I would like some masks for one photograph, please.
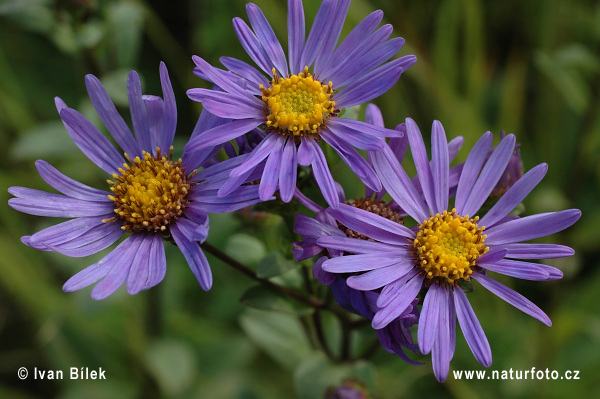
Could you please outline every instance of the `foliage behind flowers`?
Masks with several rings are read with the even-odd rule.
[[[488,395],[527,397],[589,396],[593,389],[600,345],[591,327],[600,312],[594,295],[600,286],[597,237],[599,174],[598,58],[593,54],[600,40],[593,6],[574,4],[567,9],[559,2],[549,2],[540,13],[533,4],[508,5],[444,2],[438,9],[416,4],[402,7],[392,2],[366,3],[353,1],[341,38],[373,10],[381,7],[396,36],[403,36],[407,43],[401,54],[417,54],[418,62],[386,93],[375,99],[391,128],[411,115],[422,128],[435,119],[442,121],[449,140],[459,134],[466,139],[452,166],[461,164],[484,130],[516,132],[525,173],[543,161],[550,166],[546,177],[524,202],[523,216],[579,207],[585,216],[576,226],[542,241],[574,247],[576,256],[544,262],[565,272],[563,280],[535,283],[500,280],[531,299],[552,318],[552,329],[528,319],[476,286],[467,296],[487,335],[495,360],[489,369],[531,369],[581,370],[581,381],[455,381],[451,373],[445,385],[434,385],[430,365],[412,366],[384,351],[369,322],[336,306],[329,289],[308,278],[313,261],[292,262],[293,222],[297,211],[313,217],[316,207],[268,202],[236,214],[210,215],[209,243],[224,254],[207,257],[214,274],[213,290],[203,293],[174,246],[165,245],[169,267],[164,281],[157,287],[132,297],[120,291],[99,303],[92,303],[87,292],[65,295],[58,287],[83,267],[82,260],[48,252],[37,252],[19,243],[18,238],[49,226],[49,222],[6,209],[3,213],[1,316],[2,396],[30,395],[72,397],[85,395],[125,397],[289,397],[294,390],[298,397],[322,397],[328,386],[340,386],[346,377],[358,378],[376,397]],[[47,159],[62,172],[93,187],[106,189],[101,173],[77,152],[51,106],[56,94],[100,127],[81,82],[88,72],[98,76],[123,116],[128,114],[125,81],[131,68],[141,73],[145,94],[161,94],[156,68],[160,59],[168,65],[177,102],[178,126],[174,144],[176,160],[194,128],[199,110],[182,94],[191,87],[210,87],[191,74],[190,54],[198,54],[215,66],[222,55],[250,62],[228,22],[235,16],[246,16],[241,2],[206,2],[205,8],[132,2],[7,2],[0,9],[0,87],[2,139],[7,152],[2,165],[3,187],[22,186],[47,190],[32,168],[34,159]],[[108,381],[17,381],[13,374],[21,366],[53,369],[83,366],[107,368]],[[363,185],[332,150],[323,152],[334,179],[342,185],[347,198],[364,196]],[[286,9],[280,5],[258,3],[286,49]],[[299,168],[296,184],[305,196],[325,207],[309,169]],[[458,339],[451,371],[479,368],[464,341]],[[307,32],[321,1],[304,1]],[[227,266],[237,262],[249,267],[258,285]],[[257,144],[256,137],[249,143],[235,140],[241,154]],[[344,117],[362,120],[363,109],[346,111]],[[410,155],[403,164],[411,178],[415,173]],[[356,302],[341,307],[363,316]],[[416,361],[431,363],[431,357],[408,353]],[[225,149],[219,159],[238,154],[233,148]],[[88,265],[101,259],[107,252],[86,259]],[[496,199],[482,206],[489,211]]]

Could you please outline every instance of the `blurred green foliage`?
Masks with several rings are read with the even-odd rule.
[[[464,135],[467,150],[485,130],[516,132],[526,170],[543,161],[551,165],[547,177],[526,201],[526,213],[547,212],[575,206],[583,211],[583,218],[572,228],[546,240],[573,246],[575,257],[547,262],[564,270],[565,279],[544,284],[504,280],[545,309],[555,324],[549,329],[478,288],[469,297],[491,343],[495,361],[489,370],[515,369],[580,370],[580,380],[467,381],[450,379],[444,384],[436,383],[429,365],[412,367],[379,349],[368,362],[335,365],[326,360],[305,337],[297,308],[273,312],[246,308],[238,299],[253,307],[269,307],[274,303],[248,280],[209,255],[215,282],[211,292],[202,292],[176,248],[167,247],[168,273],[162,285],[133,297],[122,291],[101,302],[92,301],[88,290],[66,295],[59,289],[67,278],[102,256],[78,259],[28,249],[18,238],[52,224],[51,220],[21,214],[7,207],[7,187],[15,185],[47,189],[35,171],[33,160],[44,157],[69,176],[103,188],[103,174],[84,157],[70,140],[55,111],[52,97],[59,96],[94,122],[99,122],[84,89],[84,75],[91,72],[100,78],[118,106],[126,111],[125,79],[130,68],[140,71],[146,93],[159,93],[158,62],[163,59],[169,68],[179,108],[179,149],[192,130],[200,107],[186,98],[185,90],[207,84],[192,75],[191,55],[197,54],[215,64],[222,54],[248,60],[229,23],[234,16],[245,16],[243,0],[195,0],[166,2],[155,0],[0,0],[0,145],[5,151],[0,166],[0,398],[133,398],[138,397],[267,399],[272,398],[319,398],[325,388],[353,375],[364,381],[378,398],[440,397],[457,398],[536,398],[593,397],[600,389],[597,375],[600,364],[600,238],[600,24],[600,3],[593,1],[536,0],[495,2],[472,0],[399,1],[395,0],[353,0],[345,28],[346,33],[369,12],[381,7],[397,35],[407,39],[402,54],[417,54],[418,61],[387,94],[376,100],[390,128],[411,115],[426,132],[433,119],[441,120],[449,137]],[[279,275],[291,285],[301,281],[301,269],[289,264],[289,224],[279,217],[247,212],[234,215],[211,215],[210,242],[235,258],[257,267],[264,277]],[[107,381],[33,380],[32,368],[67,371],[70,367],[104,368]],[[257,0],[281,39],[286,35],[286,6],[283,0]],[[453,370],[482,369],[459,336]],[[360,194],[361,186],[340,162],[331,167],[349,196]],[[375,337],[368,325],[354,333],[354,350],[363,350]],[[313,19],[320,0],[304,0],[308,22]],[[325,319],[333,345],[340,341],[340,331]],[[22,365],[31,371],[28,380],[17,380],[16,372]]]

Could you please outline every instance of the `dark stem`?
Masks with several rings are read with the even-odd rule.
[[[234,259],[211,244],[205,241],[200,247],[226,264],[234,268],[269,289],[276,292],[290,297],[296,300],[314,308],[319,309],[324,307],[325,303],[320,300],[306,297],[286,287],[278,285],[267,279],[256,276],[255,272],[250,268]]]

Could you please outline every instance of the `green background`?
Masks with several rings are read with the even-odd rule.
[[[433,119],[441,120],[449,138],[459,135],[466,137],[460,161],[481,134],[490,129],[497,137],[502,129],[516,134],[526,170],[543,161],[549,164],[549,173],[525,202],[527,214],[579,207],[584,215],[574,227],[543,240],[575,247],[576,256],[547,262],[565,271],[561,281],[539,283],[501,279],[545,309],[555,324],[549,329],[479,287],[468,296],[490,341],[494,357],[491,370],[579,370],[579,380],[467,381],[450,378],[440,385],[432,375],[430,364],[414,368],[380,349],[366,362],[332,366],[313,350],[302,333],[302,324],[291,314],[303,312],[289,308],[287,313],[249,310],[238,300],[252,281],[210,257],[215,283],[208,294],[200,289],[176,247],[167,246],[168,274],[160,286],[132,297],[123,289],[100,303],[89,298],[90,289],[65,295],[60,288],[67,278],[102,256],[77,259],[27,248],[18,238],[54,223],[51,219],[24,215],[7,207],[7,187],[16,185],[49,190],[34,169],[34,160],[44,158],[68,175],[93,186],[105,188],[104,173],[85,158],[67,136],[54,107],[54,95],[98,122],[85,90],[84,74],[98,75],[121,110],[127,111],[125,80],[131,68],[141,73],[145,93],[159,94],[158,63],[163,59],[169,68],[178,104],[178,135],[175,145],[180,151],[201,109],[184,95],[187,88],[208,86],[193,75],[191,56],[196,53],[215,65],[223,54],[249,61],[231,28],[231,18],[245,15],[243,0],[135,1],[67,0],[0,0],[0,216],[0,398],[114,398],[157,397],[222,399],[320,398],[323,387],[334,384],[349,375],[357,375],[368,384],[375,398],[447,397],[452,398],[590,398],[600,390],[598,372],[600,365],[600,239],[600,3],[593,1],[538,0],[490,2],[475,0],[437,1],[353,0],[345,27],[346,33],[367,14],[380,7],[385,13],[384,22],[394,25],[394,35],[404,37],[407,43],[399,55],[416,54],[418,61],[389,92],[375,101],[382,109],[387,126],[392,127],[410,115],[420,126],[426,138]],[[211,216],[210,242],[251,266],[272,251],[290,252],[282,219],[249,212],[243,214]],[[282,42],[286,44],[286,1],[257,0]],[[481,370],[459,333],[452,370]],[[69,381],[69,366],[106,370],[107,381]],[[334,162],[332,169],[349,195],[358,195],[361,189],[344,164]],[[65,381],[33,380],[33,367],[43,370],[65,370]],[[307,20],[312,21],[320,1],[304,0]],[[357,345],[374,339],[368,326],[355,337]],[[334,321],[325,319],[333,344],[340,338]],[[20,381],[15,374],[22,365],[31,371],[28,380]],[[294,271],[287,278],[293,286]]]

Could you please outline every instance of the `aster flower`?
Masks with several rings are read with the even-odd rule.
[[[173,160],[171,145],[175,134],[177,117],[175,100],[166,65],[160,63],[160,74],[163,98],[143,94],[138,74],[133,70],[128,76],[127,89],[135,137],[117,111],[99,80],[90,74],[85,79],[89,96],[100,118],[115,141],[126,154],[121,154],[100,131],[81,114],[68,106],[59,98],[55,99],[58,111],[66,129],[75,143],[88,158],[111,176],[109,181],[110,192],[90,187],[68,177],[43,160],[36,161],[36,167],[43,180],[62,194],[51,193],[22,187],[10,187],[9,192],[16,197],[9,200],[9,205],[19,211],[34,215],[67,218],[71,219],[21,238],[26,245],[44,251],[54,251],[73,257],[88,256],[109,247],[126,233],[126,238],[114,249],[99,261],[73,276],[62,286],[65,292],[75,291],[101,280],[90,293],[94,299],[104,299],[125,283],[131,295],[158,284],[166,274],[166,261],[163,238],[173,242],[179,247],[203,290],[211,289],[212,277],[208,262],[198,244],[207,238],[209,227],[208,212],[229,212],[259,201],[257,187],[242,185],[226,198],[217,198],[217,190],[228,177],[231,169],[237,167],[247,154],[215,164],[213,147],[194,154],[184,153],[182,159]],[[207,112],[200,117],[193,135],[227,122]],[[214,165],[198,172],[202,165]]]
[[[328,209],[327,213],[345,226],[374,241],[365,241],[347,237],[325,236],[316,239],[315,245],[352,254],[325,260],[322,266],[323,271],[338,274],[354,274],[346,280],[349,287],[364,291],[381,290],[376,304],[379,308],[371,323],[374,329],[384,328],[404,312],[421,290],[426,291],[418,325],[418,345],[423,354],[431,352],[434,374],[440,382],[446,379],[454,352],[457,319],[467,342],[476,359],[486,367],[492,362],[491,349],[481,326],[460,284],[465,281],[475,281],[510,304],[547,325],[552,325],[549,317],[537,306],[520,294],[488,276],[488,271],[528,280],[550,280],[562,278],[562,271],[548,265],[531,263],[529,259],[545,259],[569,256],[575,252],[564,245],[523,243],[558,232],[574,224],[582,213],[576,209],[521,217],[508,215],[543,178],[547,170],[546,163],[536,166],[520,178],[482,218],[476,215],[494,188],[511,159],[515,145],[515,135],[507,135],[485,161],[492,142],[492,135],[489,131],[476,143],[463,166],[458,184],[453,209],[449,205],[449,158],[445,133],[441,124],[435,121],[432,130],[432,161],[428,158],[420,131],[414,121],[406,119],[406,129],[422,193],[418,191],[391,151],[387,148],[373,155],[372,161],[384,187],[394,200],[419,225],[410,228],[357,208],[342,203],[337,209]]]
[[[234,29],[243,47],[260,70],[240,60],[224,57],[220,60],[227,70],[216,69],[200,57],[194,56],[197,74],[217,85],[221,90],[194,89],[188,90],[188,96],[216,115],[233,121],[208,131],[189,141],[186,151],[195,151],[206,147],[220,144],[240,136],[257,127],[263,128],[267,136],[254,150],[245,162],[231,172],[231,179],[219,190],[219,195],[226,195],[265,158],[266,163],[260,183],[259,193],[262,199],[268,198],[278,190],[283,201],[290,202],[295,190],[298,165],[311,166],[316,181],[329,205],[337,207],[337,197],[334,183],[323,152],[319,146],[321,140],[331,146],[365,184],[373,190],[380,191],[381,185],[372,168],[356,149],[379,150],[383,147],[385,137],[401,136],[400,132],[341,117],[338,110],[364,103],[382,94],[395,84],[401,74],[417,60],[414,56],[407,56],[387,62],[405,44],[402,38],[388,39],[392,31],[390,24],[377,29],[383,15],[382,11],[375,11],[358,24],[346,38],[336,47],[351,0],[323,0],[306,40],[303,5],[301,0],[288,0],[288,58],[260,8],[251,3],[246,6],[252,30],[240,17],[233,20]]]
[[[374,291],[359,291],[348,286],[345,277],[323,271],[322,264],[331,257],[342,256],[342,251],[332,249],[328,251],[329,256],[322,256],[315,264],[313,268],[313,276],[321,283],[330,287],[334,298],[341,307],[346,310],[372,320],[379,309],[377,305],[378,293]],[[324,211],[318,213],[314,219],[304,215],[297,215],[295,223],[295,231],[302,236],[304,241],[293,244],[294,259],[298,261],[306,259],[323,251],[323,247],[318,246],[316,242],[319,238],[327,236],[347,237],[342,228],[338,227],[337,222]],[[418,345],[414,344],[409,328],[416,323],[418,319],[417,303],[419,299],[415,299],[413,303],[409,306],[384,328],[376,330],[377,336],[383,348],[387,351],[397,355],[409,364],[418,365],[422,364],[409,358],[404,352],[405,348],[415,353]]]

